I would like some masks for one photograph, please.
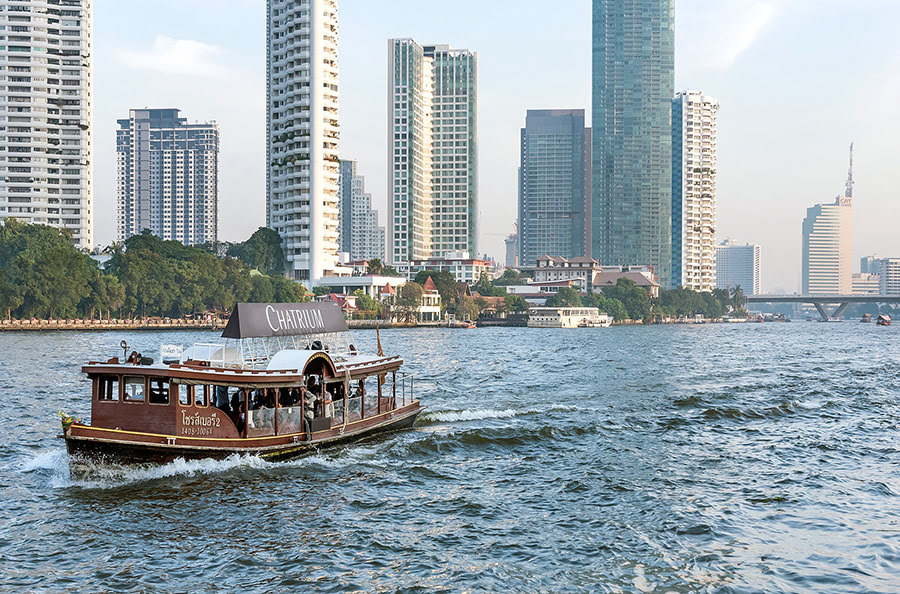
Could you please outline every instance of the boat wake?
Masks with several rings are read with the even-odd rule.
[[[427,412],[420,416],[419,424],[432,422],[441,423],[448,423],[492,419],[504,419],[522,416],[530,416],[559,411],[570,411],[585,410],[580,407],[573,405],[554,404],[546,409],[533,408],[521,410],[508,409],[502,410],[485,409],[465,410],[447,410]]]

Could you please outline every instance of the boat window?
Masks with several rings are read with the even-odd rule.
[[[169,382],[162,378],[150,378],[149,383],[149,391],[148,400],[150,404],[156,404],[167,405],[169,402]]]
[[[209,386],[194,386],[194,402],[195,406],[202,407],[206,407],[208,404]]]
[[[364,416],[366,418],[377,415],[378,409],[377,375],[372,377],[360,379],[358,383],[357,390],[362,397],[363,402]]]
[[[190,400],[189,385],[181,383],[179,384],[175,384],[178,394],[179,404],[183,406],[190,406]]]
[[[126,376],[124,379],[124,400],[127,402],[143,402],[145,397],[145,389],[144,378],[139,376]]]
[[[99,401],[116,402],[119,400],[119,387],[118,376],[100,376],[98,380],[98,387],[97,396]]]

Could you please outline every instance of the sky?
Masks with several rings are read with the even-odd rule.
[[[900,257],[900,199],[900,44],[895,43],[900,1],[891,0],[676,0],[676,90],[700,90],[719,99],[718,237],[762,244],[762,289],[768,292],[800,291],[801,225],[808,206],[833,201],[843,190],[847,175],[849,143],[854,141],[854,270],[860,256]],[[479,202],[481,229],[479,251],[503,260],[503,238],[511,232],[516,213],[519,132],[528,109],[583,108],[590,118],[591,8],[589,0],[455,0],[450,11],[420,0],[339,0],[341,158],[356,159],[384,225],[387,211],[387,39],[409,36],[424,44],[444,43],[478,52]],[[242,241],[265,222],[265,0],[94,0],[94,133],[95,237],[102,246],[115,239],[115,128],[132,107],[176,107],[191,121],[217,121],[220,127],[220,240]]]

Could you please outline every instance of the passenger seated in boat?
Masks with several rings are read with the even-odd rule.
[[[290,389],[286,388],[280,388],[279,391],[278,402],[281,407],[290,407],[293,403]]]
[[[228,398],[228,388],[224,386],[216,386],[215,391],[215,406],[220,409],[226,412],[230,412]]]
[[[250,410],[256,410],[262,408],[264,399],[264,389],[261,388],[256,390],[251,401]]]
[[[244,398],[244,388],[237,390],[232,394],[230,403],[231,411],[232,416],[237,416],[241,410],[240,405]]]
[[[275,390],[271,388],[265,390],[265,394],[263,402],[263,406],[266,408],[275,408],[276,406],[277,398],[276,400]]]

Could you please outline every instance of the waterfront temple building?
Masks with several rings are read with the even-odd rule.
[[[477,253],[478,200],[477,191],[477,53],[464,49],[451,49],[449,45],[421,45],[411,39],[393,39],[389,41],[388,168],[389,207],[388,258],[394,264],[437,257],[453,251]]]
[[[671,226],[672,152],[672,99],[674,95],[674,0],[593,0],[592,71],[592,256],[604,265],[626,265],[638,262],[654,267],[663,287],[672,287]]]
[[[49,225],[69,232],[76,246],[82,249],[91,249],[94,243],[93,234],[92,47],[92,0],[0,0],[0,24],[4,40],[0,45],[4,84],[0,85],[0,100],[3,104],[0,127],[5,134],[0,135],[0,219],[13,218],[25,223]]]
[[[696,91],[679,92],[672,104],[672,285],[702,292],[711,292],[716,286],[716,248],[715,243],[717,183],[717,119],[718,103],[716,99]]]
[[[585,129],[585,114],[583,109],[561,109],[557,110],[527,110],[526,125],[521,131],[520,151],[518,217],[519,225],[519,264],[525,266],[533,266],[540,255],[551,254],[566,258],[585,256],[590,250],[590,129]]]
[[[281,235],[288,277],[312,285],[322,284],[321,279],[350,273],[338,264],[339,177],[338,66],[338,17],[336,0],[267,0],[267,225]]]
[[[120,241],[147,230],[164,240],[172,240],[191,245],[216,242],[218,225],[218,173],[219,129],[215,122],[189,124],[178,109],[131,109],[128,118],[118,120],[119,128],[116,134],[117,168],[117,234]]]

